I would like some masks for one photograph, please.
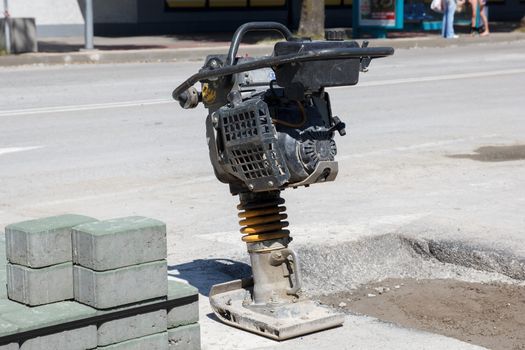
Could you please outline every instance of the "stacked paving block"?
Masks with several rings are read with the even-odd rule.
[[[0,253],[0,350],[88,350],[92,349],[139,350],[200,350],[200,330],[198,322],[198,292],[194,287],[182,282],[167,280],[166,249],[166,228],[163,222],[143,217],[131,217],[101,221],[85,216],[69,214],[54,217],[17,223],[6,227],[6,242],[0,234],[0,252],[5,251],[7,258]]]
[[[0,318],[6,322],[17,327],[18,331],[22,331],[26,332],[45,327],[50,327],[74,321],[78,319],[95,315],[96,310],[81,304],[69,301],[64,301],[35,307],[11,306],[15,310],[0,315]],[[42,350],[46,349],[61,350],[78,350],[95,349],[97,345],[97,330],[96,325],[85,325],[75,328],[62,330],[54,333],[41,336],[37,336],[19,342],[19,346],[20,350]]]
[[[198,292],[196,288],[185,283],[173,280],[168,280],[168,300],[189,300],[185,304],[168,307],[167,314],[169,346],[169,350],[200,350],[200,327],[198,323],[199,319]]]
[[[99,310],[123,308],[157,298],[167,298],[166,228],[164,223],[153,219],[135,216],[131,217],[94,222],[76,226],[73,231],[74,290],[75,300]],[[167,322],[167,311],[163,309],[139,314],[103,323],[98,327],[98,349],[138,348],[168,349]],[[161,347],[150,347],[152,342],[163,343]]]
[[[7,292],[9,299],[31,306],[41,305],[66,300],[73,299],[73,280],[71,230],[75,225],[96,221],[96,219],[79,215],[68,214],[37,220],[32,220],[6,226],[6,252],[8,261],[7,268]]]
[[[5,240],[5,235],[0,235],[0,300],[2,299],[6,299],[7,297],[7,291],[6,272],[6,268],[7,260],[6,262]]]

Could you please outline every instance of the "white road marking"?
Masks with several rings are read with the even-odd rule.
[[[380,86],[393,85],[410,83],[431,82],[435,81],[454,80],[463,79],[478,78],[495,76],[504,75],[508,75],[521,74],[525,73],[525,68],[523,69],[513,69],[492,71],[482,72],[464,73],[454,74],[445,74],[437,76],[418,77],[410,78],[393,79],[389,80],[378,81],[362,82],[357,85],[359,87]]]
[[[83,111],[91,110],[110,109],[128,107],[142,106],[153,105],[166,104],[170,103],[175,104],[176,102],[171,99],[153,99],[149,100],[142,100],[106,103],[79,105],[48,107],[24,109],[0,111],[0,117],[5,116],[30,115],[64,112]]]
[[[0,155],[2,155],[11,153],[22,152],[37,149],[43,148],[45,146],[31,146],[27,147],[14,147],[0,148]]]
[[[0,117],[9,116],[28,115],[67,112],[107,109],[165,104],[175,104],[176,102],[171,99],[152,99],[150,100],[126,101],[122,102],[104,103],[79,105],[48,107],[24,109],[0,111]],[[464,79],[477,78],[504,75],[522,74],[525,73],[525,68],[523,69],[514,69],[480,72],[453,74],[447,74],[436,76],[405,78],[397,79],[362,82],[356,86],[360,87],[382,86],[402,84]],[[346,88],[348,87],[335,87],[335,89]]]

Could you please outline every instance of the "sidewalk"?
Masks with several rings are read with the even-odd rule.
[[[82,51],[83,43],[83,37],[47,38],[38,42],[40,52],[6,56],[0,56],[0,66],[71,64],[105,63],[170,62],[193,60],[200,60],[207,55],[213,53],[226,53],[230,44],[231,34],[204,35],[152,36],[110,38],[106,37],[95,37],[95,51]],[[390,46],[396,49],[408,48],[463,46],[482,43],[505,42],[525,40],[525,32],[495,32],[487,37],[472,37],[467,34],[461,35],[459,39],[447,40],[435,33],[397,33],[394,38],[382,39],[369,39],[371,46]],[[239,54],[257,56],[268,54],[272,51],[273,45],[271,40],[266,40],[262,37],[253,37],[240,47]]]

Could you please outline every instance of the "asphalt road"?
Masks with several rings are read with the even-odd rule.
[[[510,160],[508,152],[495,161],[480,161],[474,150],[484,146],[525,145],[525,41],[446,48],[398,50],[394,57],[374,61],[358,86],[330,89],[334,113],[346,122],[348,135],[337,139],[340,174],[335,182],[285,192],[292,231],[297,243],[333,244],[391,232],[399,232],[425,238],[436,238],[461,241],[505,251],[518,257],[518,267],[525,267],[525,163],[524,159]],[[199,62],[172,64],[141,64],[0,68],[0,227],[16,221],[68,212],[73,212],[101,218],[141,215],[157,218],[168,223],[169,264],[180,266],[199,259],[230,257],[244,252],[236,220],[236,199],[229,194],[228,187],[216,181],[208,159],[204,127],[205,109],[183,110],[170,99],[172,88],[199,69]],[[229,332],[231,338],[214,339],[216,349],[237,337],[235,332]],[[272,344],[261,340],[253,346],[268,346]],[[397,332],[398,342],[404,344],[404,337]]]

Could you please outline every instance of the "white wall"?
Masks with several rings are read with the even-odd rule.
[[[12,17],[33,17],[37,19],[37,24],[47,25],[50,24],[83,24],[84,20],[77,0],[8,0],[10,12]],[[3,0],[1,3],[2,11],[3,13]]]
[[[35,18],[38,36],[70,36],[83,35],[83,31],[84,19],[79,4],[77,0],[9,0],[9,11],[12,17],[31,17]],[[0,1],[0,7],[3,17],[4,8],[3,1]]]

